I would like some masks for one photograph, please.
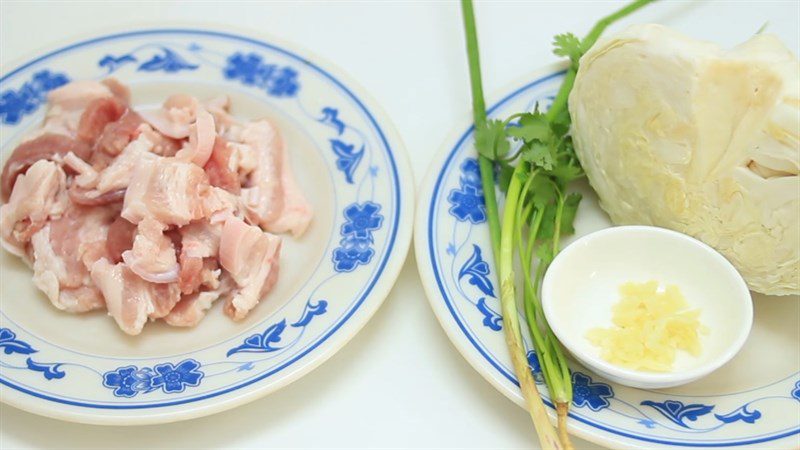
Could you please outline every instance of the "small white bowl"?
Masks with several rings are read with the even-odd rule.
[[[711,373],[729,361],[742,347],[751,329],[753,313],[750,293],[742,277],[724,257],[706,244],[684,234],[661,228],[646,226],[621,226],[606,229],[584,236],[562,250],[553,261],[544,278],[542,289],[543,310],[549,324],[556,336],[578,361],[609,380],[633,387],[658,389],[689,383]],[[709,328],[709,333],[701,336],[702,352],[697,358],[678,350],[672,372],[650,372],[633,370],[614,365],[602,359],[599,348],[590,343],[585,334],[594,327],[612,327],[612,306],[619,301],[618,287],[627,282],[644,282],[657,279],[661,285],[676,284],[691,307],[701,309],[700,322]]]

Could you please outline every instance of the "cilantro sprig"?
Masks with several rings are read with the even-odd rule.
[[[574,222],[581,199],[580,194],[568,191],[570,183],[584,175],[569,134],[571,120],[567,106],[568,96],[574,84],[582,56],[590,49],[608,26],[654,0],[637,0],[599,21],[582,40],[570,33],[557,35],[553,42],[555,55],[570,59],[570,63],[558,92],[548,110],[542,113],[537,105],[534,111],[515,114],[504,120],[487,120],[483,95],[475,19],[471,0],[462,0],[462,5],[472,93],[475,137],[493,251],[501,288],[501,302],[506,340],[520,385],[543,449],[573,449],[567,433],[566,420],[572,397],[572,383],[568,365],[561,345],[549,327],[542,311],[539,295],[544,274],[559,250],[562,236],[574,233]],[[520,262],[522,273],[522,304],[525,318],[551,399],[555,402],[558,418],[558,434],[552,427],[529,368],[519,322],[516,296],[515,255]],[[495,172],[498,178],[501,192],[505,194],[505,206],[500,216],[495,187]]]

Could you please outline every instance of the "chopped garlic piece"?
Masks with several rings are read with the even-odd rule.
[[[663,372],[672,370],[677,350],[683,350],[694,356],[699,356],[701,349],[699,334],[708,334],[708,329],[699,322],[700,309],[689,309],[689,305],[677,286],[670,285],[660,290],[657,280],[643,283],[628,282],[619,287],[621,299],[613,308],[612,321],[615,327],[607,328],[594,328],[587,333],[588,340],[602,349],[602,358],[613,364],[636,370]]]

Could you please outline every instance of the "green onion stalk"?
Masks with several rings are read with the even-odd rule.
[[[573,232],[572,224],[580,199],[579,195],[567,192],[568,184],[584,175],[574,151],[569,133],[570,121],[567,102],[578,72],[580,57],[590,49],[608,26],[655,0],[638,0],[601,19],[582,40],[570,34],[555,36],[556,55],[569,57],[572,62],[547,113],[527,112],[515,114],[503,121],[488,121],[483,95],[477,35],[472,0],[461,0],[468,57],[478,158],[494,260],[499,279],[505,338],[522,393],[543,449],[573,449],[567,430],[567,419],[572,398],[572,383],[570,371],[561,345],[548,325],[543,313],[539,294],[544,275],[551,261],[559,251],[563,234]],[[516,293],[515,264],[517,260],[522,274],[522,306],[524,317],[545,383],[557,412],[557,430],[552,426],[530,369],[521,330]],[[505,189],[505,202],[501,217],[496,195],[495,171],[508,174],[505,186],[501,175],[501,189]],[[522,143],[518,152],[510,155],[508,140],[511,136]],[[509,127],[512,120],[517,120],[516,127]],[[510,163],[516,159],[521,159],[514,167]]]

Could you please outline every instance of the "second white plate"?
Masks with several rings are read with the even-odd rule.
[[[755,324],[746,346],[736,358],[709,377],[685,386],[659,391],[641,390],[614,384],[573,363],[574,401],[570,416],[570,431],[583,438],[612,448],[741,447],[787,449],[800,447],[800,300],[796,297],[768,297],[755,295]],[[415,228],[415,250],[421,277],[433,310],[447,334],[464,357],[497,389],[522,406],[523,402],[504,340],[496,279],[470,122],[465,120],[432,163],[419,197]],[[562,66],[550,66],[510,89],[489,111],[491,117],[503,118],[515,112],[532,110],[537,102],[546,107],[560,85],[564,73]],[[577,186],[584,197],[576,219],[576,237],[611,225],[587,183]],[[534,353],[529,351],[529,360],[546,402],[550,405]]]

